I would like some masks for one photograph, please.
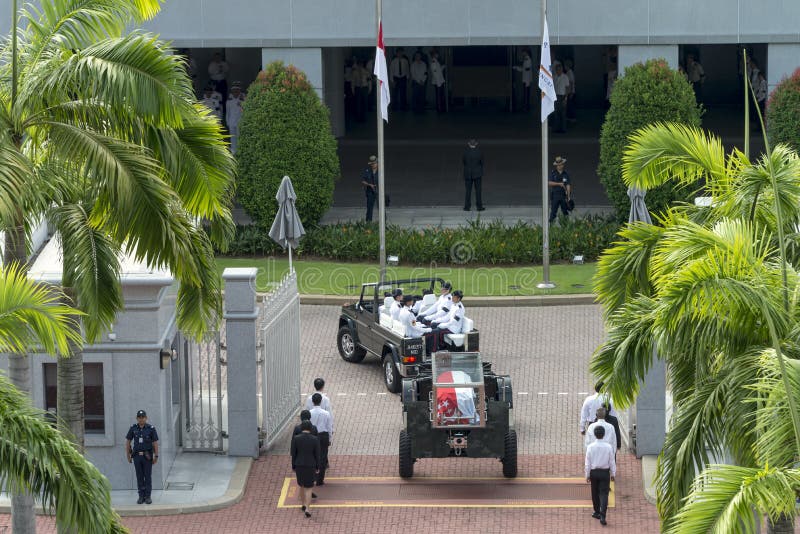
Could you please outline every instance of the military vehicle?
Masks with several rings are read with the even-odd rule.
[[[386,388],[393,393],[400,393],[402,378],[418,376],[420,366],[429,361],[424,338],[407,336],[403,325],[390,317],[389,310],[394,300],[384,295],[395,289],[402,289],[404,294],[417,295],[422,303],[421,313],[428,307],[434,305],[438,297],[436,293],[445,282],[440,278],[416,278],[363,284],[358,302],[342,306],[337,335],[337,348],[343,360],[352,363],[359,363],[370,353],[381,360]],[[465,316],[461,333],[445,334],[443,340],[451,351],[479,350],[479,333],[473,326],[473,321]],[[431,290],[431,294],[423,296],[423,289]]]
[[[493,374],[490,363],[482,361],[480,352],[440,352],[433,353],[430,363],[421,366],[417,377],[403,379],[402,395],[404,426],[399,438],[399,475],[404,478],[413,477],[414,462],[421,458],[467,457],[474,458],[498,458],[502,463],[502,472],[505,477],[512,478],[517,476],[517,437],[514,429],[512,385],[510,376]]]

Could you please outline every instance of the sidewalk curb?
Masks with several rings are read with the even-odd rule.
[[[130,505],[114,506],[114,510],[122,517],[145,516],[157,516],[189,514],[212,511],[228,507],[239,502],[243,497],[247,481],[253,462],[252,458],[238,458],[235,466],[226,492],[221,496],[210,500],[191,503],[169,505],[165,504],[143,505]],[[10,505],[0,505],[0,514],[11,514],[11,509]],[[34,508],[36,515],[45,515],[43,508],[39,504]]]
[[[654,483],[654,479],[656,471],[657,456],[653,455],[645,455],[641,457],[642,467],[642,479],[644,488],[644,495],[646,499],[650,504],[655,505],[657,504],[657,498]]]
[[[515,296],[477,297],[466,297],[465,304],[469,307],[505,307],[520,306],[529,307],[575,305],[588,305],[597,303],[595,295],[591,294],[572,294],[568,295]],[[355,302],[358,297],[343,295],[316,295],[300,294],[300,304],[309,305],[340,305]]]

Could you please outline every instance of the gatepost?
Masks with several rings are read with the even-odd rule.
[[[228,433],[228,455],[233,456],[249,456],[257,459],[259,453],[258,438],[256,328],[258,313],[256,305],[255,281],[257,268],[226,268],[223,273],[225,284],[224,315],[226,322],[227,355]]]

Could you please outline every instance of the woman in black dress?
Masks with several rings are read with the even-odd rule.
[[[301,491],[302,510],[306,517],[310,517],[311,494],[320,466],[321,452],[319,439],[311,433],[312,427],[311,421],[305,419],[301,424],[301,433],[293,436],[291,446],[292,469],[296,472],[296,479]]]

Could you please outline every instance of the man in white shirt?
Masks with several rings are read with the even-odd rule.
[[[235,154],[237,148],[239,132],[239,123],[242,113],[242,105],[245,97],[241,91],[241,87],[239,81],[232,84],[231,92],[226,104],[226,111],[225,116],[230,138],[230,145],[231,153]]]
[[[444,282],[441,287],[441,293],[436,303],[423,313],[422,318],[423,322],[429,322],[434,316],[443,317],[449,310],[452,301],[452,297],[450,293],[452,287],[450,282]],[[443,314],[441,313],[446,307],[447,309]]]
[[[213,86],[209,85],[205,88],[201,103],[204,105],[221,121],[223,115],[221,101],[222,99],[221,94],[214,90]]]
[[[596,410],[596,415],[597,419],[594,423],[590,424],[587,430],[585,442],[586,447],[595,441],[594,429],[599,426],[604,427],[604,436],[602,440],[609,444],[616,453],[617,445],[616,433],[613,425],[606,421],[606,410],[603,406]]]
[[[328,412],[331,417],[331,422],[333,422],[333,415],[331,403],[329,398],[323,391],[325,384],[324,378],[316,378],[313,383],[315,389],[315,393],[319,393],[322,397],[320,407]],[[310,411],[313,407],[312,394],[306,398],[305,409]]]
[[[557,97],[555,105],[555,110],[554,129],[555,133],[566,133],[566,101],[569,90],[569,78],[564,72],[561,64],[556,64],[554,74],[554,86]]]
[[[412,90],[412,107],[414,112],[418,114],[423,113],[425,108],[425,92],[427,80],[427,65],[423,62],[421,53],[417,52],[414,56],[414,60],[411,66]]]
[[[430,325],[433,327],[432,335],[434,336],[434,344],[437,349],[442,348],[442,339],[444,335],[449,333],[460,332],[462,327],[465,314],[465,309],[461,301],[463,294],[460,290],[455,290],[452,295],[452,308],[445,318],[439,323],[434,322]]]
[[[531,84],[533,79],[532,62],[530,54],[527,50],[523,50],[522,55],[522,60],[521,65],[513,67],[515,70],[521,72],[523,96],[523,111],[530,111],[531,93]]]
[[[228,94],[227,77],[229,70],[229,66],[227,62],[222,59],[222,55],[219,53],[215,53],[208,67],[208,73],[211,81],[215,88],[222,96],[222,102],[226,101]]]
[[[394,299],[390,308],[389,313],[393,320],[397,320],[401,311],[403,307],[403,293],[401,289],[397,288],[391,293]]]
[[[438,113],[446,112],[445,88],[444,86],[445,82],[443,66],[439,63],[438,52],[434,50],[430,56],[430,64],[429,68],[431,77],[431,82],[434,87],[435,92],[436,108]]]
[[[398,320],[405,326],[406,337],[425,337],[427,355],[433,350],[433,338],[432,329],[421,325],[416,319],[413,313],[412,308],[414,297],[410,295],[403,296],[403,307],[400,312]]]
[[[596,441],[587,448],[585,459],[585,475],[587,483],[591,483],[591,490],[594,513],[592,517],[600,520],[601,525],[606,526],[606,516],[610,486],[610,482],[615,480],[616,472],[616,465],[614,451],[610,445],[603,440],[606,431],[601,425],[593,429]]]
[[[595,421],[597,409],[607,404],[610,405],[610,395],[600,392],[605,384],[601,381],[595,385],[595,393],[586,397],[582,406],[580,415],[579,428],[581,435],[585,435],[586,430],[589,425]],[[617,417],[617,414],[612,407],[610,414]]]
[[[415,316],[420,314],[424,300],[424,297],[429,294],[432,294],[432,290],[428,289],[424,289],[422,294],[423,298],[415,301],[415,302],[411,309],[412,312]]]
[[[391,61],[389,66],[391,83],[394,93],[391,97],[392,108],[399,110],[407,110],[406,96],[407,86],[410,69],[409,61],[405,56],[402,48],[398,48],[395,53],[394,57]]]
[[[325,472],[328,466],[328,449],[332,443],[333,425],[333,420],[329,412],[321,408],[322,394],[315,393],[311,396],[313,407],[310,411],[311,415],[311,423],[318,429],[318,437],[320,442],[321,456],[320,463],[321,467],[318,474],[316,483],[318,486],[324,484],[324,480]]]

